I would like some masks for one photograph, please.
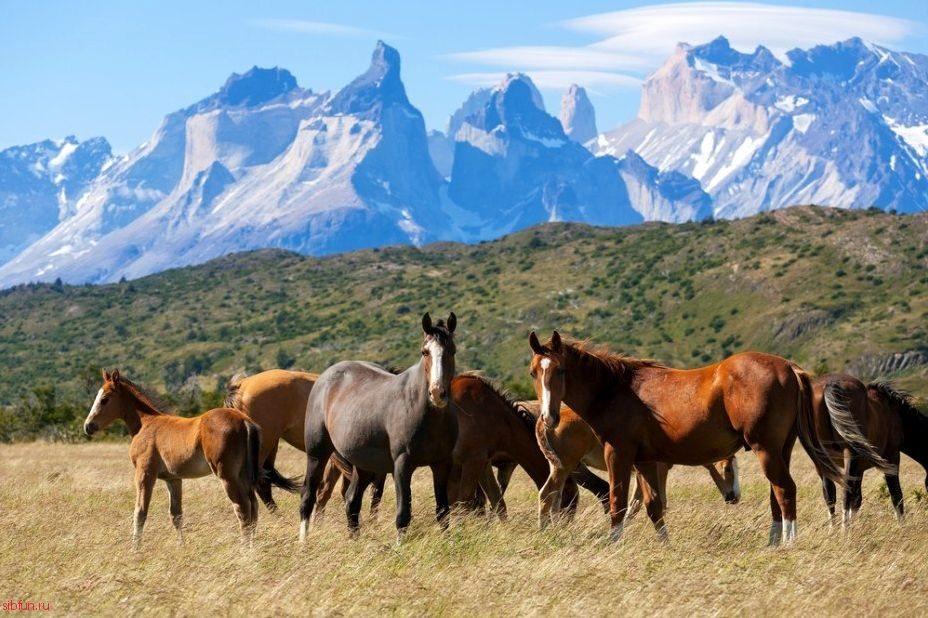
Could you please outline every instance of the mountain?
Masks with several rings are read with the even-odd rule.
[[[924,262],[928,244],[928,214],[894,215],[880,211],[798,207],[737,220],[671,225],[655,223],[617,228],[568,223],[543,224],[478,246],[448,243],[367,250],[319,258],[275,250],[240,253],[126,282],[95,286],[28,285],[0,292],[0,352],[5,377],[0,383],[0,409],[56,376],[60,405],[68,388],[78,389],[103,366],[124,368],[142,383],[177,394],[182,383],[212,390],[243,368],[251,372],[279,365],[282,351],[295,359],[296,367],[319,372],[339,358],[362,358],[404,367],[417,361],[417,320],[423,311],[454,310],[458,317],[458,368],[481,368],[521,394],[531,393],[526,368],[527,332],[559,332],[611,345],[615,351],[686,367],[702,366],[740,350],[755,349],[784,355],[815,372],[851,370],[866,378],[890,378],[924,396],[928,369],[928,287]],[[81,422],[89,399],[80,399]]]
[[[619,154],[632,150],[662,171],[676,171],[697,179],[713,199],[716,217],[736,217],[799,203],[814,203],[850,208],[875,206],[917,213],[928,205],[928,56],[891,51],[855,38],[829,46],[790,51],[785,64],[763,46],[748,54],[733,50],[724,36],[700,47],[681,44],[663,66],[644,82],[638,119],[600,137],[594,147],[599,154]]]
[[[73,213],[77,203],[88,186],[111,161],[112,154],[109,143],[101,137],[80,141],[72,135],[58,141],[47,140],[29,145],[13,147],[0,151],[0,263],[7,261]]]
[[[0,269],[0,286],[27,280],[106,281],[137,277],[167,268],[200,262],[234,251],[272,247],[319,254],[397,243],[419,243],[450,234],[450,224],[440,207],[442,179],[431,162],[422,115],[408,101],[400,76],[400,58],[396,50],[379,42],[367,71],[334,95],[303,90],[286,70],[255,68],[243,75],[233,75],[218,92],[187,108],[169,115],[149,142],[130,153],[100,175],[78,205],[76,213]]]
[[[598,132],[596,127],[594,107],[588,97],[585,89],[573,83],[562,97],[559,117],[565,132],[571,139],[579,143],[584,144],[597,136]]]
[[[617,225],[640,222],[643,218],[632,209],[625,189],[615,169],[613,158],[597,158],[584,148],[567,137],[559,121],[545,112],[537,103],[537,90],[527,76],[516,74],[507,77],[486,99],[484,104],[464,119],[455,135],[455,148],[449,195],[455,203],[473,218],[465,230],[474,238],[488,238],[545,221],[568,220]]]

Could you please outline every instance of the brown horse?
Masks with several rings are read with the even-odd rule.
[[[305,453],[304,432],[304,423],[307,399],[319,374],[313,373],[272,369],[251,376],[232,379],[228,384],[225,406],[241,411],[261,428],[261,445],[259,460],[264,472],[258,482],[257,491],[258,495],[270,511],[276,510],[277,506],[273,499],[271,488],[274,484],[292,493],[300,489],[296,479],[287,479],[276,470],[275,465],[280,439]]]
[[[135,481],[137,496],[134,519],[133,544],[139,547],[155,481],[160,478],[165,481],[170,497],[170,511],[179,539],[183,541],[182,479],[197,478],[213,474],[221,480],[239,521],[244,539],[253,539],[257,521],[257,501],[254,488],[259,477],[258,454],[260,442],[260,429],[239,411],[226,408],[212,409],[194,418],[182,418],[162,412],[140,388],[114,370],[111,374],[103,371],[103,381],[84,425],[85,433],[90,436],[120,418],[125,422],[131,434],[130,457],[135,468]]]
[[[501,490],[490,469],[493,462],[510,462],[523,468],[540,489],[548,479],[548,463],[536,444],[534,434],[535,419],[489,379],[475,372],[467,372],[454,377],[451,383],[451,401],[458,418],[458,436],[453,452],[454,464],[449,485],[449,500],[461,507],[474,510],[478,486],[486,496],[492,508],[503,520],[507,514]],[[317,499],[317,511],[327,503],[336,484],[341,480],[344,496],[345,482],[352,469],[336,456],[331,457]],[[577,483],[570,478],[563,493],[560,505],[570,510],[577,506]],[[381,497],[385,475],[381,475],[373,482],[372,513]]]
[[[691,370],[672,369],[650,361],[616,355],[575,342],[563,342],[556,330],[548,343],[542,346],[534,332],[528,338],[533,354],[529,370],[541,405],[542,418],[548,427],[558,427],[561,400],[567,403],[593,430],[603,443],[610,484],[611,540],[620,539],[628,502],[628,490],[632,466],[637,463],[644,481],[643,492],[648,514],[661,537],[666,537],[662,501],[653,496],[658,483],[655,461],[688,465],[699,465],[727,458],[746,445],[754,451],[771,486],[770,498],[772,519],[769,541],[773,545],[794,540],[796,533],[796,487],[788,468],[797,434],[805,449],[826,475],[843,483],[841,473],[815,439],[811,411],[811,385],[808,375],[795,364],[777,356],[752,352],[736,354],[709,367]]]
[[[867,469],[875,468],[884,473],[887,486],[897,516],[900,521],[904,518],[903,496],[898,476],[900,452],[906,453],[928,470],[928,419],[915,408],[909,395],[881,382],[865,385],[858,379],[848,375],[830,374],[813,379],[813,408],[815,416],[815,428],[820,441],[825,445],[835,465],[843,467],[847,486],[844,497],[843,526],[849,525],[862,503],[862,476]],[[828,477],[822,474],[823,494],[833,523],[835,518],[836,486]],[[852,430],[858,427],[866,440],[860,443]]]
[[[597,438],[590,426],[566,405],[562,404],[560,410],[560,420],[556,428],[547,428],[541,418],[540,401],[521,401],[521,405],[537,420],[535,429],[538,446],[547,459],[550,467],[549,476],[539,495],[539,523],[542,527],[556,511],[564,481],[581,463],[591,468],[606,470],[603,445]],[[731,457],[713,464],[705,465],[726,502],[734,504],[740,500],[740,484],[735,456]],[[642,505],[644,480],[636,469],[637,482],[634,496],[625,519],[634,516]],[[667,505],[666,480],[670,464],[658,463],[658,491],[665,509]],[[609,508],[609,484],[600,480],[600,485],[593,489],[607,513]]]

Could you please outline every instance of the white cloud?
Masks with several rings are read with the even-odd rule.
[[[292,19],[278,19],[268,18],[254,20],[250,23],[254,26],[269,30],[314,34],[365,38],[369,37],[397,39],[398,36],[357,27],[333,23]]]
[[[796,47],[806,48],[819,44],[829,44],[856,36],[875,43],[891,46],[919,33],[922,27],[915,22],[898,18],[859,12],[738,2],[696,2],[698,3],[652,5],[627,10],[598,14],[565,21],[559,24],[569,29],[607,37],[591,46],[601,51],[616,51],[664,59],[679,41],[699,45],[724,34],[736,49],[750,51],[763,44],[779,56]]]
[[[703,44],[723,34],[733,47],[742,51],[752,51],[759,45],[763,45],[782,58],[789,49],[810,47],[819,44],[829,44],[856,36],[872,42],[891,47],[924,33],[924,26],[910,20],[860,12],[773,5],[747,2],[695,2],[653,5],[587,16],[560,22],[560,27],[597,36],[601,39],[582,46],[515,46],[460,52],[446,56],[452,60],[528,73],[540,88],[562,88],[574,82],[589,88],[629,87],[641,82],[636,78],[655,69],[666,60],[678,43]],[[452,80],[477,85],[496,84],[505,73],[468,72],[450,76]]]

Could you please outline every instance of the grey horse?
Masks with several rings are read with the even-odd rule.
[[[420,361],[402,373],[394,374],[370,362],[344,361],[331,366],[319,376],[307,402],[305,429],[307,468],[301,492],[300,517],[300,540],[305,541],[320,482],[329,457],[335,451],[354,467],[346,498],[349,532],[357,535],[363,493],[378,474],[393,473],[397,499],[396,528],[400,539],[411,521],[411,477],[415,468],[428,465],[432,470],[438,522],[445,528],[449,511],[447,488],[451,470],[453,450],[457,439],[457,419],[449,400],[450,383],[455,371],[453,334],[456,326],[456,315],[452,312],[447,321],[439,320],[434,326],[428,313],[422,317],[423,338]]]

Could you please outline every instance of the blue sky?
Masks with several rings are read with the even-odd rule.
[[[472,90],[510,70],[526,70],[541,86],[549,111],[557,111],[561,91],[573,80],[591,90],[600,130],[612,128],[636,115],[639,81],[671,53],[676,40],[699,43],[724,33],[743,51],[761,42],[776,51],[859,35],[894,49],[928,54],[928,3],[913,0],[769,2],[761,3],[681,2],[672,6],[641,2],[574,0],[570,2],[530,1],[409,2],[305,1],[252,2],[98,1],[90,3],[1,0],[0,13],[0,148],[73,134],[81,138],[105,135],[119,153],[146,141],[166,114],[214,92],[232,72],[242,72],[253,66],[281,66],[292,71],[302,86],[318,91],[340,88],[367,67],[371,50],[379,37],[400,50],[403,61],[402,75],[411,101],[424,113],[429,128],[444,128],[447,118]]]

